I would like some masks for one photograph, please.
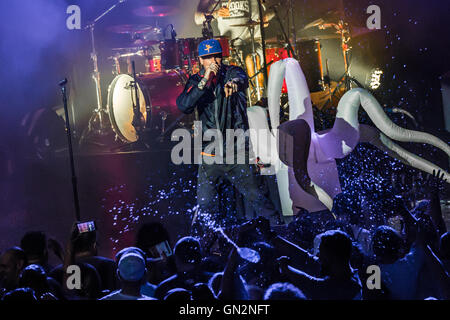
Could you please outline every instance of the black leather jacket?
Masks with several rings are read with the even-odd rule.
[[[225,141],[226,133],[226,129],[242,129],[245,131],[249,129],[247,114],[247,107],[246,90],[248,87],[248,78],[244,70],[240,67],[225,65],[222,64],[219,73],[218,80],[216,85],[206,86],[202,91],[197,87],[205,72],[204,68],[200,73],[191,75],[183,91],[177,99],[177,107],[184,113],[188,114],[193,112],[197,108],[200,122],[202,120],[202,129],[204,134],[208,129],[219,129],[222,133]],[[230,79],[238,84],[238,92],[234,93],[231,97],[225,98],[224,86]]]

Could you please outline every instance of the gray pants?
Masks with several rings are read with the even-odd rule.
[[[223,179],[229,181],[244,197],[245,201],[250,203],[259,216],[265,216],[273,222],[279,217],[279,213],[275,208],[272,202],[267,196],[267,190],[260,184],[258,180],[255,166],[247,164],[235,164],[231,165],[223,164],[201,164],[198,169],[197,202],[202,213],[209,213],[213,220],[220,224],[225,223],[228,217],[221,217],[218,192],[218,187]],[[234,199],[229,200],[234,201]]]

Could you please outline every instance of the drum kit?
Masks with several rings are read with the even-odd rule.
[[[129,145],[133,151],[138,144],[148,150],[150,141],[163,141],[174,129],[182,127],[191,130],[196,113],[191,116],[184,115],[176,106],[176,99],[183,90],[189,76],[200,71],[197,47],[206,35],[212,37],[210,25],[204,25],[203,38],[177,38],[173,25],[169,25],[165,28],[143,24],[128,24],[112,26],[107,29],[111,33],[120,34],[129,36],[129,43],[126,47],[112,49],[113,54],[108,58],[112,62],[114,78],[108,89],[107,103],[103,105],[97,54],[94,43],[94,26],[100,19],[123,1],[119,1],[85,28],[91,31],[92,51],[91,56],[94,67],[93,75],[97,94],[97,107],[81,137],[80,144],[91,134],[107,135],[113,132],[117,141],[123,143],[117,150]],[[263,39],[257,40],[253,37],[255,27],[261,24],[255,20],[235,27],[248,27],[252,33],[251,42],[253,53],[246,59],[227,37],[213,37],[220,41],[223,51],[223,63],[238,65],[248,72],[250,83],[248,97],[250,106],[256,104],[263,98],[271,63],[288,57],[293,57],[299,60],[308,82],[313,103],[319,109],[336,108],[339,97],[356,81],[350,76],[348,59],[350,34],[348,25],[341,20],[337,22],[329,22],[319,19],[305,26],[302,30],[315,28],[322,29],[333,29],[333,33],[323,35],[291,38],[284,31],[282,22],[274,9],[284,38]],[[327,62],[324,70],[321,48],[321,41],[326,39],[340,39],[344,59],[345,73],[338,82],[330,82]],[[137,8],[132,11],[136,16],[147,17],[167,17],[176,14],[179,10],[174,6],[163,5]],[[256,53],[256,47],[262,44],[257,42],[263,41],[263,58]],[[170,27],[170,39],[165,39],[166,30]],[[282,93],[287,94],[287,89],[284,84]],[[140,63],[136,70],[136,62]]]

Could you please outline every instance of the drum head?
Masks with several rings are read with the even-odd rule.
[[[133,107],[135,103],[135,92],[132,84],[133,78],[125,74],[117,76],[110,85],[108,93],[108,105],[109,115],[114,131],[123,142],[133,142],[137,141],[137,136],[136,131],[132,124],[133,118],[134,116]],[[145,122],[147,116],[146,107],[147,103],[138,81],[138,87],[140,106],[140,111],[142,114]]]

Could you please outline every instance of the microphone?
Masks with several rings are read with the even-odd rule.
[[[68,82],[67,78],[65,78],[58,83],[61,87],[66,85]]]
[[[171,27],[172,29],[171,34],[172,40],[175,40],[177,35],[176,31],[175,30],[173,25],[171,23]]]
[[[216,77],[216,75],[213,71],[209,78],[206,85],[207,88],[211,88],[211,86]]]

